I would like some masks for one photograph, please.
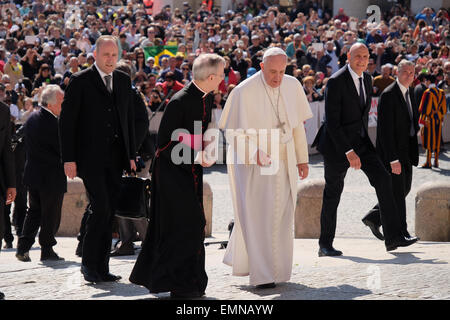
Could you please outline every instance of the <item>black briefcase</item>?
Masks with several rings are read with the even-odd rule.
[[[119,217],[130,219],[138,219],[149,218],[150,210],[150,195],[151,193],[150,188],[151,186],[150,179],[146,179],[133,176],[124,176],[121,180],[120,190],[115,215]]]

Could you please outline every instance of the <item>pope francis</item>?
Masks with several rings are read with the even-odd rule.
[[[235,215],[235,223],[223,262],[231,266],[233,275],[240,276],[249,276],[250,284],[262,288],[273,288],[277,283],[289,281],[291,274],[293,261],[293,219],[295,207],[298,176],[303,180],[308,174],[308,149],[303,121],[313,116],[300,82],[295,78],[285,74],[287,59],[285,52],[279,48],[269,48],[264,54],[260,72],[245,80],[232,91],[227,101],[218,126],[224,130],[228,144],[227,157],[228,171]]]

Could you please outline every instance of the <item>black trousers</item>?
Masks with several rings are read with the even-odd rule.
[[[2,241],[4,234],[4,213],[5,207],[4,202],[5,204],[5,200],[4,196],[0,195],[0,250],[1,252],[2,245]]]
[[[14,151],[14,155],[16,175],[16,197],[14,203],[14,207],[12,219],[11,218],[11,205],[5,206],[4,217],[4,237],[5,242],[10,242],[12,243],[14,239],[12,231],[12,225],[16,226],[15,227],[17,236],[20,237],[22,230],[25,218],[27,211],[27,188],[22,181],[22,177],[24,169],[25,161],[25,143],[21,142],[23,143],[19,143]]]
[[[119,192],[123,166],[120,160],[120,151],[118,147],[113,147],[111,154],[110,161],[102,166],[100,166],[96,172],[91,174],[83,174],[81,178],[87,191],[92,211],[88,216],[86,220],[85,231],[82,250],[82,265],[101,274],[107,274],[109,271],[109,262],[112,238],[112,226],[114,218],[114,213]]]
[[[62,204],[63,204],[64,192],[58,191],[40,190],[29,188],[29,207],[24,222],[22,234],[19,238],[17,252],[22,254],[30,250],[35,241],[35,238],[40,227],[39,238],[39,243],[42,249],[48,249],[57,244],[55,237],[60,225]]]
[[[406,213],[406,203],[405,198],[409,193],[411,189],[412,181],[412,165],[401,163],[401,174],[397,175],[391,173],[393,192],[398,211],[400,221],[400,225],[402,233],[405,236],[409,235],[407,230]],[[372,222],[377,226],[381,226],[381,218],[379,204],[377,203],[369,212],[364,218]],[[385,168],[390,172],[391,172],[390,166]]]
[[[380,207],[381,219],[386,242],[400,236],[401,236],[398,213],[393,195],[391,177],[378,157],[374,148],[369,146],[369,142],[362,142],[361,147],[355,150],[360,158],[361,164],[361,169],[367,176],[371,185],[375,188]],[[325,176],[325,188],[323,194],[323,199],[321,215],[321,233],[319,243],[320,247],[331,247],[335,236],[337,213],[337,209],[344,186],[344,181],[349,165],[347,159],[335,160],[337,158],[324,156]]]

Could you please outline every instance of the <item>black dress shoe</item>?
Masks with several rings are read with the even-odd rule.
[[[64,258],[58,256],[58,254],[51,249],[49,250],[42,250],[41,253],[41,261],[64,261]]]
[[[183,292],[171,291],[170,293],[170,297],[173,299],[188,299],[199,298],[203,296],[204,296],[204,292],[201,293],[197,291],[187,292]]]
[[[85,280],[89,282],[95,283],[102,282],[102,280],[99,274],[95,271],[90,269],[83,265],[81,267],[81,272],[83,275]]]
[[[31,262],[31,260],[29,256],[29,252],[19,253],[20,252],[16,253],[16,257],[19,261],[26,262]]]
[[[118,281],[122,278],[121,276],[117,276],[110,273],[106,273],[108,274],[102,274],[100,275],[101,281],[108,282],[113,282]]]
[[[336,250],[332,247],[327,248],[325,247],[320,247],[319,251],[318,253],[319,257],[326,256],[340,256],[344,253],[342,251]]]
[[[5,298],[5,297],[4,293],[0,292],[0,300],[4,300]]]
[[[380,240],[384,241],[385,240],[383,235],[380,231],[380,226],[377,225],[371,221],[367,219],[362,219],[362,221],[365,225],[369,227],[374,236]]]
[[[275,288],[276,286],[276,284],[274,283],[267,283],[265,284],[261,284],[256,286],[257,289],[266,289]]]
[[[385,246],[386,244],[386,250],[388,251],[392,251],[398,248],[399,247],[405,247],[411,245],[419,240],[418,239],[417,237],[404,238],[406,237],[400,237],[400,238],[389,241],[386,241]]]

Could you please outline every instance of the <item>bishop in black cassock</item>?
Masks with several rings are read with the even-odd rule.
[[[149,226],[142,248],[130,277],[130,282],[145,286],[152,293],[169,292],[178,294],[183,297],[188,296],[202,296],[205,291],[208,279],[205,269],[204,231],[206,223],[202,199],[203,183],[202,178],[203,170],[201,165],[193,162],[197,152],[194,148],[183,146],[181,153],[188,152],[190,163],[175,164],[172,157],[172,150],[181,143],[187,143],[179,140],[172,141],[172,133],[177,129],[187,129],[192,140],[196,139],[194,128],[195,122],[201,122],[202,134],[206,131],[208,124],[211,120],[211,108],[213,100],[213,95],[200,89],[195,83],[191,82],[174,96],[169,103],[162,118],[158,134],[158,149],[152,162],[151,211]],[[176,148],[173,155],[180,155]]]

